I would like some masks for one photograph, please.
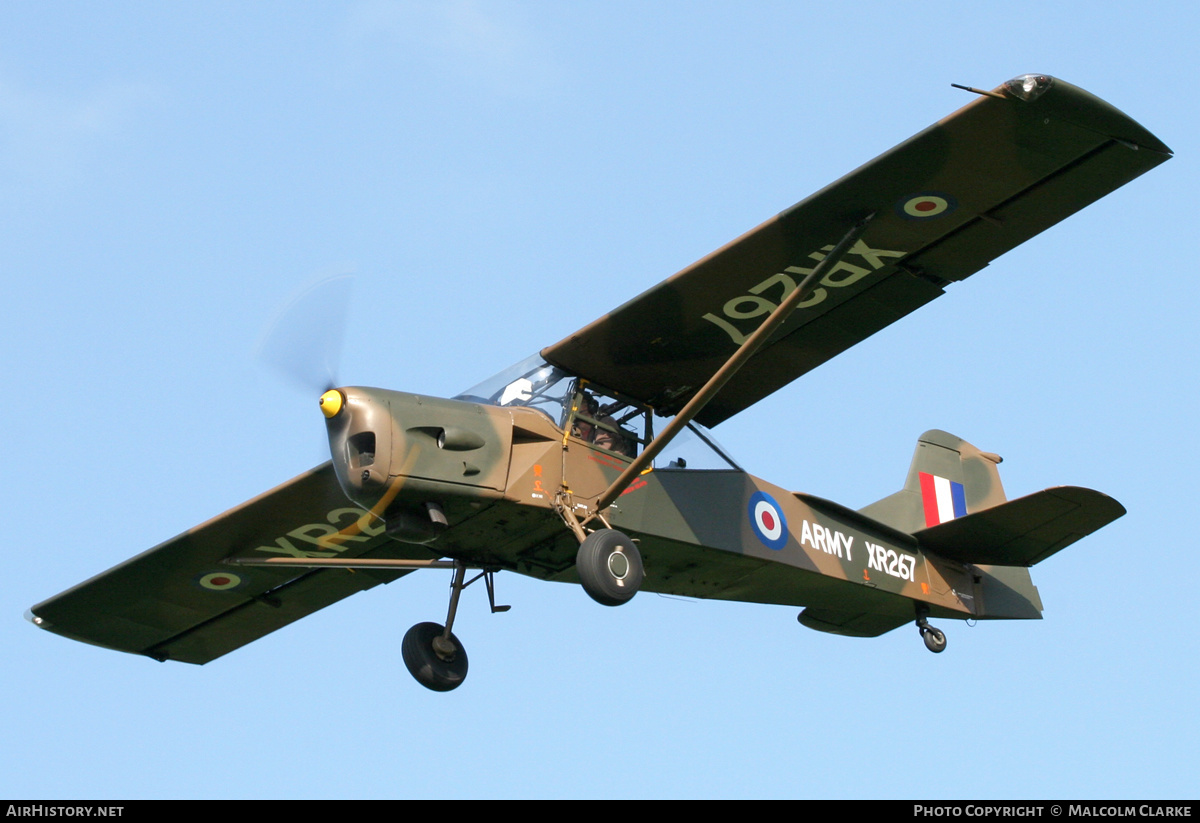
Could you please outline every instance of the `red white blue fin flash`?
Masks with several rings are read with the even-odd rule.
[[[919,476],[926,526],[934,526],[967,515],[964,484],[920,471]]]

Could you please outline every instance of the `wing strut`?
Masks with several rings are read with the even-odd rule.
[[[584,522],[592,519],[614,502],[635,478],[643,472],[663,449],[710,401],[791,314],[799,303],[808,297],[821,279],[846,253],[861,236],[875,213],[872,213],[851,227],[833,249],[804,279],[797,287],[740,346],[661,432],[651,441],[641,453],[597,499],[594,510]]]

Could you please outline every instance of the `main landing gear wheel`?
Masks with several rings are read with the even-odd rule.
[[[947,643],[945,635],[941,630],[930,626],[921,627],[921,634],[928,650],[934,653],[940,653],[945,650]]]
[[[639,551],[631,539],[621,532],[610,529],[600,529],[588,535],[581,544],[577,554],[576,567],[583,587],[590,597],[602,605],[617,606],[626,603],[637,593],[643,581],[644,571]]]
[[[437,623],[425,622],[414,626],[405,634],[402,644],[402,658],[411,675],[422,685],[432,690],[442,692],[450,691],[461,685],[467,674],[468,661],[465,649],[455,636],[451,633],[448,640],[444,638],[445,628]]]

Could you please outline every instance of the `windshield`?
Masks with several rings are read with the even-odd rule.
[[[556,424],[561,426],[570,408],[575,378],[562,370],[547,363],[538,356],[534,355],[454,397],[452,399],[498,406],[523,406],[536,408],[547,414]]]

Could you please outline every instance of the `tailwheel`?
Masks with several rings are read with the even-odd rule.
[[[576,565],[582,586],[590,597],[602,605],[615,606],[628,602],[637,592],[642,584],[644,573],[640,554],[636,546],[628,536],[619,531],[611,529],[600,529],[587,536],[581,544],[577,554]]]
[[[405,634],[402,644],[402,658],[411,675],[422,685],[434,691],[445,692],[457,688],[465,679],[468,668],[467,654],[460,641],[440,624],[425,621],[414,626]]]
[[[930,626],[926,625],[921,627],[920,631],[925,644],[928,650],[934,653],[940,653],[945,650],[947,643],[945,634],[941,630]]]
[[[934,653],[940,653],[945,650],[947,643],[946,636],[941,630],[929,625],[927,618],[929,613],[928,606],[921,605],[917,609],[916,625],[928,650]]]

